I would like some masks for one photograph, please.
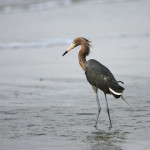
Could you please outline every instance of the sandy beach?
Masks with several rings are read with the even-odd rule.
[[[35,2],[34,0],[29,2],[17,1],[0,1],[0,80],[0,150],[23,150],[27,149],[34,150],[40,149],[45,150],[105,150],[109,149],[114,150],[150,150],[150,121],[149,117],[150,113],[150,94],[149,90],[150,86],[150,11],[150,1],[146,0],[113,0],[93,0],[95,1],[85,0],[77,1],[69,0],[55,1],[49,0]],[[126,99],[133,108],[131,110],[121,99],[116,100],[110,95],[108,99],[113,128],[109,131],[109,121],[107,115],[103,92],[99,91],[99,95],[102,107],[102,112],[98,124],[98,128],[93,128],[97,110],[97,106],[94,94],[90,85],[87,81],[85,75],[78,62],[78,52],[81,47],[77,47],[63,58],[62,55],[70,45],[75,38],[81,36],[91,40],[92,48],[87,60],[93,58],[99,61],[110,69],[118,81],[119,80],[124,81],[125,90],[124,95]]]

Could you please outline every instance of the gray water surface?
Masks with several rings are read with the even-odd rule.
[[[90,85],[86,84],[86,81],[81,79],[45,79],[39,80],[36,85],[20,86],[22,85],[8,85],[4,84],[0,86],[0,117],[1,115],[0,122],[0,144],[2,149],[76,149],[90,149],[94,150],[99,149],[112,149],[116,150],[125,149],[150,149],[149,140],[149,135],[150,121],[149,117],[150,113],[149,88],[149,78],[129,77],[124,77],[127,83],[126,88],[128,93],[126,97],[127,100],[133,108],[129,108],[121,99],[117,100],[108,95],[108,99],[113,127],[109,130],[109,122],[106,110],[104,96],[102,92],[99,92],[100,100],[102,106],[102,110],[97,128],[94,127],[94,123],[97,111],[95,96]]]

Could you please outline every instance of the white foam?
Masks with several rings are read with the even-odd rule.
[[[37,2],[35,1],[34,3],[23,1],[23,0],[18,2],[18,1],[15,0],[13,3],[10,1],[6,1],[0,10],[1,11],[5,13],[15,13],[27,11],[38,11],[45,10],[58,7],[67,6],[71,5],[72,4],[72,0],[53,0],[45,2]],[[15,4],[17,5],[14,5]]]
[[[53,38],[55,39],[51,39],[37,42],[18,42],[4,43],[0,43],[0,49],[16,48],[33,48],[48,47],[54,47],[60,45],[67,44],[71,44],[72,40],[73,39],[63,38]]]

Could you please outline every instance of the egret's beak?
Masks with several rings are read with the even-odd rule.
[[[67,51],[65,51],[63,55],[61,56],[63,56],[69,52]]]
[[[76,45],[74,43],[72,44],[71,45],[67,50],[68,51],[65,51],[63,55],[61,56],[63,56],[68,53],[68,52],[74,48],[75,48]]]

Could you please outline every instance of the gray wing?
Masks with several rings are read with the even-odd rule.
[[[109,87],[113,89],[114,91],[118,92],[122,92],[124,88],[123,88],[119,85],[118,84],[112,73],[111,73],[109,69],[97,61],[92,59],[88,61],[87,62],[85,67],[85,71],[86,77],[87,79],[90,84],[95,86],[100,89],[106,93],[110,93],[109,88]]]

